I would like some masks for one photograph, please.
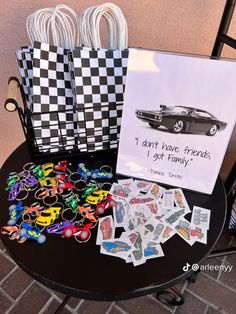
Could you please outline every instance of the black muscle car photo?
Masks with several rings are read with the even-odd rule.
[[[182,106],[178,106],[168,107],[164,105],[160,105],[160,110],[140,110],[138,108],[135,112],[137,118],[144,122],[147,122],[151,127],[156,129],[161,127],[165,127],[171,132],[176,134],[181,133],[186,133],[205,134],[209,136],[215,135],[219,131],[223,131],[226,127],[227,123],[223,122],[219,120],[212,114],[204,110],[199,109],[195,108]]]

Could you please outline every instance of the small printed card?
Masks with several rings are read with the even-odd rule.
[[[113,238],[114,238],[115,232],[114,222],[112,216],[110,215],[99,219],[96,244],[100,246],[103,240],[107,240]]]
[[[117,164],[117,173],[137,178],[184,188],[208,194],[212,193],[235,123],[236,117],[235,103],[236,95],[236,62],[232,60],[217,60],[190,55],[184,55],[139,49],[129,49],[129,56],[120,137]],[[162,191],[158,191],[158,186],[153,186],[152,194],[157,198],[161,196]],[[163,200],[165,208],[173,205],[166,202],[173,201],[166,196]],[[180,206],[179,199],[174,201]]]

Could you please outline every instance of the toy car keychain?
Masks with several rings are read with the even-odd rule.
[[[95,213],[97,215],[102,215],[105,211],[106,210],[112,207],[115,207],[116,206],[116,202],[113,200],[111,195],[108,195],[107,199],[101,203],[96,206]]]
[[[12,204],[9,208],[9,218],[10,218],[7,223],[10,226],[16,225],[18,220],[19,219],[21,218],[23,213],[24,209],[22,201],[21,201],[16,204]]]
[[[98,169],[91,170],[91,178],[96,179],[111,179],[113,176],[112,169],[111,167],[107,165],[104,165]]]
[[[5,235],[8,235],[9,239],[12,240],[18,240],[19,238],[19,227],[15,225],[13,226],[3,226],[1,230],[1,233]]]
[[[32,191],[36,189],[37,189],[38,185],[38,180],[32,175],[31,175],[30,171],[26,170],[25,170],[18,174],[21,182],[23,182],[24,186],[24,188],[28,190],[28,191]]]
[[[78,195],[73,193],[72,192],[69,196],[65,197],[63,197],[66,205],[70,208],[70,209],[75,215],[77,212],[77,208],[80,200]]]
[[[61,211],[63,207],[59,204],[61,203],[58,203],[42,211],[40,216],[35,220],[35,222],[37,225],[45,227],[50,225],[54,223],[54,221],[58,218]]]
[[[77,242],[82,243],[86,242],[90,239],[91,235],[91,231],[90,230],[93,225],[94,224],[90,223],[84,225],[80,223],[76,223],[72,226],[70,226],[64,229],[62,233],[62,236],[66,238],[69,238],[73,236]]]
[[[25,206],[25,209],[22,215],[22,220],[26,222],[33,221],[37,219],[41,214],[44,209],[44,206],[42,206],[37,202],[35,202],[29,206]]]
[[[20,179],[17,173],[16,172],[13,172],[9,173],[9,176],[6,183],[7,183],[7,188],[6,186],[5,191],[7,191],[11,190],[12,187],[16,182],[20,180]]]
[[[20,229],[19,230],[19,237],[17,241],[20,243],[24,243],[27,239],[32,239],[36,241],[40,244],[44,243],[46,241],[46,237],[37,226],[34,226],[29,224],[25,222],[23,222]]]
[[[63,210],[61,214],[61,216],[64,220],[68,220],[68,219],[72,221],[77,217],[78,209],[77,210],[78,206],[80,200],[77,194],[71,193],[69,196],[65,197],[63,197],[65,202],[66,206],[69,206]],[[66,217],[67,216],[69,217]]]
[[[59,194],[57,186],[54,186],[50,189],[42,187],[35,192],[34,197],[39,200],[42,200],[45,205],[51,206],[57,202],[58,201],[58,197],[57,194]]]
[[[92,194],[94,191],[99,189],[97,182],[93,180],[90,180],[86,186],[82,195],[80,196],[83,198],[85,198]]]
[[[55,185],[58,185],[58,180],[56,178],[52,177],[46,177],[45,179],[39,180],[40,185],[46,187],[51,187]]]
[[[59,161],[57,165],[54,165],[53,170],[55,173],[66,173],[67,169],[67,160],[62,160],[64,161]]]
[[[91,174],[91,171],[90,173],[89,169],[86,168],[84,163],[79,163],[78,166],[77,172],[80,176],[81,174],[82,179],[86,181],[87,180],[87,176],[88,178]]]
[[[24,184],[23,182],[19,181],[17,181],[11,188],[11,189],[8,194],[8,201],[15,201],[15,200],[19,201],[23,200],[27,198],[29,193],[27,189],[25,189]]]
[[[91,221],[92,222],[97,223],[98,220],[94,214],[94,210],[91,208],[90,204],[85,203],[85,204],[82,205],[84,206],[78,206],[78,212],[82,217],[83,218]]]
[[[113,176],[112,172],[112,168],[110,166],[106,165],[103,166],[98,169],[89,170],[85,165],[84,163],[79,163],[77,172],[81,175],[84,180],[87,180],[88,177],[90,177],[93,179],[104,179],[106,178],[111,179]],[[106,168],[109,169],[107,172]]]
[[[67,177],[67,175],[63,174],[57,174],[55,178],[58,180],[58,184],[59,188],[61,191],[60,195],[61,194],[63,194],[65,196],[70,194],[75,187],[74,185],[70,183]],[[68,191],[68,193],[65,192]]]
[[[61,221],[58,223],[51,225],[46,228],[46,232],[50,234],[62,234],[64,229],[71,226],[74,226],[74,223],[73,222],[69,220],[64,220],[66,221]]]

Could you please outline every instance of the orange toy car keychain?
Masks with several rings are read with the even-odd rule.
[[[85,203],[85,204],[82,205],[84,206],[78,206],[78,211],[81,216],[86,219],[91,220],[89,221],[93,222],[97,223],[98,220],[92,212],[93,211],[90,206],[90,205]]]

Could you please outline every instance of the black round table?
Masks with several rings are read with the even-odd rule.
[[[40,245],[33,241],[29,240],[22,244],[14,240],[9,240],[7,235],[0,235],[3,243],[13,259],[20,267],[36,280],[48,287],[70,296],[93,300],[108,300],[112,301],[136,297],[161,291],[176,284],[181,279],[191,275],[191,270],[184,272],[182,267],[187,264],[200,263],[210,252],[221,234],[224,225],[226,214],[226,198],[222,180],[218,177],[213,193],[209,195],[183,190],[191,210],[194,205],[211,209],[211,218],[207,244],[196,243],[192,246],[188,245],[183,239],[176,235],[162,245],[165,257],[148,260],[145,264],[135,267],[130,263],[126,264],[124,260],[99,253],[101,247],[96,245],[96,227],[92,232],[91,238],[88,242],[81,244],[72,239],[66,239],[56,235],[48,235],[45,243]],[[8,174],[13,171],[20,172],[25,163],[32,161],[25,142],[12,153],[3,166],[0,173],[1,187],[0,193],[1,201],[0,227],[6,225],[8,219],[8,209],[10,204],[15,202],[7,202],[7,193],[4,189]],[[117,151],[105,151],[87,155],[78,155],[68,160],[74,163],[84,162],[91,167],[95,168],[102,164],[110,164],[115,170]],[[24,200],[29,204],[34,201],[32,196],[32,200]]]

